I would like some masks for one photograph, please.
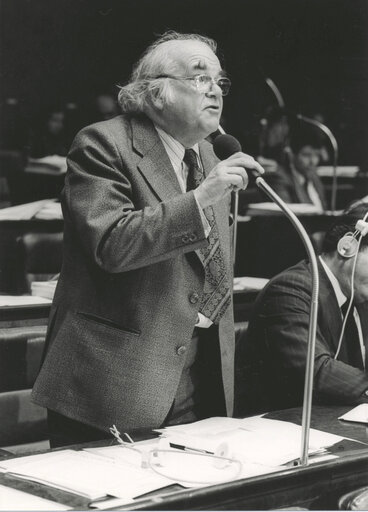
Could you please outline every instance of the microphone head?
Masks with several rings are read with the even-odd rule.
[[[242,150],[240,143],[236,138],[228,134],[221,134],[216,137],[213,144],[213,148],[215,153],[217,157],[221,160],[227,159],[229,157],[233,154]]]

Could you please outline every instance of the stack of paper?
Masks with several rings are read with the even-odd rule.
[[[338,418],[338,419],[346,421],[362,423],[368,424],[368,404],[364,403],[359,405]]]
[[[66,174],[67,168],[66,157],[54,154],[56,155],[50,155],[40,158],[29,158],[28,163],[25,169],[25,172],[30,172],[52,174]]]
[[[59,220],[63,219],[61,205],[56,199],[46,199],[42,200],[4,208],[0,210],[0,220],[29,220],[34,218],[44,220]]]
[[[244,462],[259,464],[272,467],[276,467],[298,459],[300,455],[301,439],[302,430],[300,426],[287,422],[267,419],[259,416],[239,420],[230,418],[212,418],[188,425],[170,427],[160,430],[163,436],[168,439],[171,444],[199,450],[203,450],[220,455],[239,459]],[[311,429],[310,434],[309,453],[317,453],[332,445],[342,441],[342,437]]]
[[[20,478],[29,480],[50,486],[94,500],[107,496],[123,497],[128,501],[138,495],[172,484],[168,480],[149,469],[140,468],[140,459],[133,461],[121,457],[118,461],[84,451],[63,450],[60,451],[26,457],[0,461],[0,471],[14,475]]]
[[[38,296],[18,295],[15,296],[11,295],[0,295],[0,307],[7,307],[35,305],[44,304],[50,304],[51,300],[47,298]]]
[[[54,295],[56,286],[57,284],[57,280],[53,280],[49,281],[35,281],[31,283],[31,295],[34,296],[42,297],[47,298],[52,300]]]
[[[262,290],[267,283],[268,283],[269,279],[256,277],[251,277],[246,276],[242,277],[234,277],[233,282],[233,287],[234,291],[258,291]]]
[[[312,214],[321,213],[320,209],[314,205],[309,203],[288,203],[287,205],[291,211],[297,215],[306,214]],[[275,212],[282,212],[281,208],[275,203],[271,202],[264,202],[260,203],[252,203],[248,205],[248,210],[255,210]]]

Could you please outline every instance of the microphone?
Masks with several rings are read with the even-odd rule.
[[[217,157],[221,160],[227,159],[234,153],[242,151],[241,144],[236,138],[231,135],[227,134],[220,134],[214,139],[213,149]]]
[[[221,160],[227,159],[235,153],[240,151],[241,153],[242,149],[240,142],[233,136],[228,134],[219,134],[215,139],[213,145],[213,149],[217,157]],[[257,177],[261,175],[257,170],[253,169],[247,169],[248,173],[250,173]]]
[[[314,364],[318,310],[319,278],[317,259],[313,246],[305,229],[297,217],[287,205],[269,185],[265,181],[256,170],[255,172],[256,177],[255,182],[257,187],[264,191],[270,199],[278,205],[292,223],[303,242],[310,261],[312,282],[311,301],[308,336],[304,392],[303,403],[301,451],[300,464],[304,466],[308,465],[309,438],[310,430],[312,398],[313,386]],[[216,155],[221,160],[226,159],[236,152],[241,151],[241,146],[238,140],[232,136],[227,134],[217,135],[214,141],[213,148]],[[238,195],[236,192],[235,196],[233,245],[234,253],[234,264],[235,262],[238,202],[237,201]]]

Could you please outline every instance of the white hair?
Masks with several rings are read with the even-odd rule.
[[[129,81],[125,86],[121,87],[118,96],[118,101],[121,108],[124,113],[141,113],[145,111],[151,97],[161,98],[166,103],[172,102],[172,89],[169,81],[160,79],[155,77],[165,74],[174,74],[177,66],[176,61],[162,45],[165,42],[174,40],[178,41],[189,40],[198,41],[204,43],[216,54],[217,48],[217,44],[213,39],[197,34],[184,34],[173,31],[168,31],[161,36],[149,46],[134,67]]]

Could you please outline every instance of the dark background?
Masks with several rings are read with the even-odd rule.
[[[96,94],[106,91],[117,92],[116,84],[127,81],[132,66],[146,46],[159,34],[167,29],[201,32],[216,39],[225,58],[224,64],[233,83],[231,95],[225,100],[224,123],[225,129],[240,138],[246,152],[256,151],[254,140],[265,106],[277,103],[263,77],[268,76],[278,85],[289,110],[309,115],[320,112],[340,143],[340,163],[357,164],[368,170],[367,128],[368,98],[367,91],[368,63],[368,2],[363,0],[1,0],[1,90],[2,134],[9,128],[8,108],[16,108],[25,127],[31,125],[48,109],[74,101],[80,110],[85,109]],[[14,107],[11,97],[18,101]]]

